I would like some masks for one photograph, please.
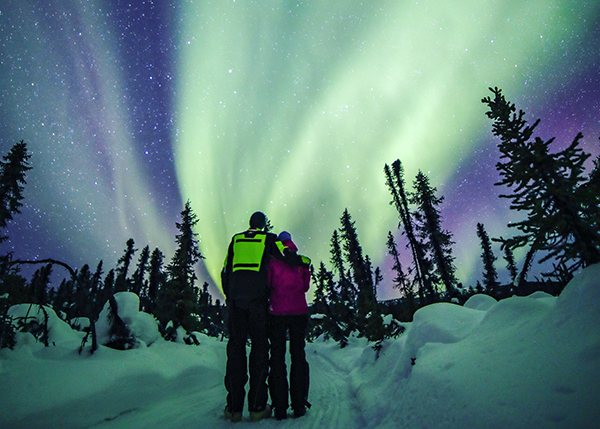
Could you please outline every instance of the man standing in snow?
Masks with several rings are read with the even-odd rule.
[[[250,219],[250,230],[233,235],[221,275],[223,291],[225,295],[228,314],[227,326],[229,333],[225,382],[227,393],[227,405],[224,412],[225,418],[234,421],[241,421],[245,395],[245,387],[249,371],[250,385],[248,396],[248,406],[251,421],[257,421],[271,416],[271,409],[267,403],[268,391],[266,381],[268,373],[269,346],[267,334],[267,319],[269,300],[269,290],[267,284],[267,274],[270,257],[286,260],[277,244],[277,235],[266,232],[266,216],[261,212],[255,212]],[[246,356],[246,343],[249,336],[251,341],[249,368]]]

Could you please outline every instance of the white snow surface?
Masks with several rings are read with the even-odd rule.
[[[134,350],[118,351],[103,346],[91,356],[88,351],[78,355],[82,334],[72,330],[52,312],[50,337],[53,345],[45,348],[29,334],[20,334],[15,350],[2,349],[0,355],[0,428],[138,428],[142,429],[248,427],[351,428],[600,428],[600,264],[587,268],[577,275],[558,298],[539,293],[526,297],[514,297],[497,302],[487,296],[475,296],[463,307],[454,304],[438,303],[420,309],[401,337],[385,342],[378,357],[364,339],[351,338],[349,346],[341,350],[336,343],[319,340],[306,346],[311,376],[310,400],[312,407],[303,418],[278,421],[271,419],[251,424],[246,411],[242,423],[234,424],[222,418],[226,392],[223,384],[226,356],[226,342],[200,335],[200,346],[192,346],[155,339],[149,347],[142,340]],[[132,308],[130,312],[143,333],[148,335],[148,319]],[[17,315],[27,310],[22,305],[10,310]]]

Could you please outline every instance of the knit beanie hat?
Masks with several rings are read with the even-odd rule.
[[[278,238],[279,241],[283,242],[287,240],[291,240],[291,235],[290,233],[286,231],[282,231],[279,235]]]

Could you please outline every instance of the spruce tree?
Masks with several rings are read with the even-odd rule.
[[[393,280],[393,288],[400,290],[403,294],[408,288],[408,284],[409,282],[406,275],[403,270],[396,244],[394,237],[390,230],[388,233],[388,239],[387,243],[388,253],[392,258],[393,262],[392,269],[395,273],[395,276]]]
[[[197,217],[192,210],[189,199],[181,213],[181,222],[175,224],[180,233],[176,237],[177,249],[167,269],[168,280],[164,287],[161,298],[163,323],[171,321],[174,329],[182,325],[188,332],[196,328],[197,323],[193,315],[198,313],[197,298],[197,292],[194,284],[197,277],[195,272],[196,264],[203,258],[193,229],[198,222]]]
[[[30,302],[32,302],[40,305],[44,305],[48,304],[48,288],[50,280],[50,276],[52,272],[52,264],[48,264],[37,270],[36,270],[29,284],[29,292]]]
[[[509,272],[511,280],[511,284],[514,285],[517,278],[518,272],[515,261],[513,252],[511,248],[507,246],[504,246],[504,258],[507,264],[506,266]]]
[[[384,170],[386,177],[386,183],[392,195],[392,200],[390,203],[396,207],[400,218],[400,223],[404,228],[404,232],[408,240],[408,246],[410,247],[413,259],[415,275],[415,280],[418,285],[418,289],[421,302],[426,302],[425,295],[432,296],[432,287],[429,272],[426,268],[427,264],[422,245],[417,239],[411,213],[408,206],[409,198],[408,192],[405,190],[404,169],[399,159],[392,163],[392,169],[385,163]]]
[[[110,269],[105,278],[103,287],[100,292],[99,297],[99,307],[101,311],[110,296],[114,293],[115,289],[114,287],[115,283],[115,269]]]
[[[161,288],[164,284],[166,279],[166,275],[163,269],[164,254],[157,248],[155,248],[152,253],[150,258],[148,280],[148,286],[147,295],[144,296],[142,300],[142,308],[149,313],[154,313],[156,309],[157,299]]]
[[[360,245],[355,224],[346,208],[340,220],[341,222],[340,232],[343,245],[344,255],[350,267],[352,273],[352,277],[358,289],[357,301],[359,329],[369,340],[374,341],[381,339],[383,333],[381,315],[378,308],[374,291],[374,284],[369,260],[363,257],[362,248]]]
[[[592,186],[585,186],[584,164],[590,155],[578,147],[583,134],[577,134],[571,144],[564,150],[551,154],[549,148],[555,138],[545,141],[538,137],[531,139],[540,119],[531,126],[527,125],[522,109],[517,113],[515,105],[506,100],[499,88],[490,89],[494,97],[485,97],[482,101],[490,109],[485,113],[493,122],[492,133],[500,138],[499,148],[502,159],[495,165],[502,178],[496,185],[512,188],[512,193],[500,196],[511,200],[511,209],[527,212],[527,219],[509,224],[522,233],[509,239],[501,239],[502,245],[515,249],[530,244],[532,254],[542,250],[548,252],[539,262],[555,258],[559,265],[568,264],[571,272],[582,266],[586,266],[600,261],[600,232],[597,227],[598,210],[597,206],[590,209],[596,216],[592,220],[585,214],[590,208],[587,202],[597,197]],[[588,183],[595,178],[590,177]]]
[[[323,314],[327,313],[327,304],[326,300],[327,286],[327,281],[329,273],[326,268],[323,262],[321,262],[318,270],[313,275],[313,281],[315,285],[315,291],[313,300],[312,309],[314,313]]]
[[[332,332],[332,335],[335,341],[339,342],[342,349],[347,343],[347,339],[351,332],[355,330],[357,326],[355,317],[353,317],[356,301],[356,290],[354,285],[350,279],[350,274],[346,272],[340,239],[337,228],[333,233],[330,241],[331,247],[330,252],[333,269],[338,274],[337,291],[333,288],[330,294],[329,304],[328,331]]]
[[[91,294],[90,294],[92,286],[92,274],[90,270],[89,265],[85,264],[79,271],[76,276],[74,288],[75,299],[73,305],[71,317],[89,317],[91,313]]]
[[[0,228],[6,228],[8,221],[13,219],[13,214],[20,213],[21,201],[24,198],[22,194],[24,189],[26,172],[31,169],[28,160],[31,158],[27,151],[26,143],[21,141],[12,147],[10,151],[0,162]],[[8,236],[0,236],[0,242],[6,240]]]
[[[395,274],[393,281],[393,287],[399,290],[403,298],[405,304],[402,312],[406,320],[404,321],[411,321],[415,310],[415,299],[413,289],[411,283],[404,272],[402,266],[394,237],[391,231],[389,231],[387,245],[389,254],[392,258],[393,263],[392,268]]]
[[[148,271],[148,263],[150,256],[149,246],[148,245],[143,248],[139,258],[137,266],[132,278],[131,287],[130,291],[141,297],[144,287],[145,279],[146,272]]]
[[[494,266],[494,262],[498,259],[494,255],[492,249],[491,241],[482,223],[477,223],[477,236],[479,237],[482,250],[481,256],[483,261],[484,271],[483,275],[484,281],[484,285],[488,293],[493,296],[497,294],[499,286],[497,272]]]
[[[132,259],[137,249],[133,248],[135,243],[133,238],[129,238],[126,244],[126,248],[124,254],[118,261],[118,266],[116,270],[116,274],[114,290],[116,292],[121,292],[130,290],[129,283],[127,276]]]
[[[346,271],[344,263],[344,258],[340,241],[340,237],[336,228],[333,233],[330,242],[331,246],[330,253],[333,269],[338,275],[338,280],[337,284],[338,290],[336,295],[339,303],[350,311],[354,308],[355,304],[357,291],[350,278],[350,276]]]
[[[103,261],[101,260],[98,264],[93,276],[90,288],[91,306],[90,320],[95,320],[102,308],[104,302],[101,302],[102,279],[103,271]]]
[[[454,258],[452,254],[452,246],[453,244],[451,232],[442,230],[441,223],[441,216],[439,207],[443,201],[444,197],[436,197],[436,188],[431,186],[428,177],[419,170],[414,182],[414,192],[409,201],[417,206],[417,210],[413,214],[417,224],[416,231],[424,246],[424,250],[429,254],[432,261],[435,265],[435,280],[441,282],[445,287],[448,294],[452,294],[457,284],[457,280],[455,274]]]

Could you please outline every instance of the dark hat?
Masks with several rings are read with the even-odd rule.
[[[291,240],[291,235],[290,233],[286,231],[282,231],[279,235],[278,238],[279,241],[283,242],[287,240]]]
[[[250,224],[250,228],[255,229],[264,229],[266,226],[266,218],[265,214],[259,211],[258,211],[254,213],[253,213],[250,219],[249,224]]]

